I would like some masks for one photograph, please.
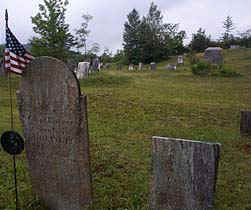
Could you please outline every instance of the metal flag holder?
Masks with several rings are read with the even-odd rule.
[[[2,146],[5,151],[10,154],[13,155],[14,181],[15,185],[16,207],[16,210],[18,210],[18,195],[17,186],[16,167],[16,155],[21,154],[21,153],[24,149],[24,141],[22,137],[18,133],[14,131],[14,123],[13,110],[12,91],[11,78],[11,74],[8,70],[8,80],[9,88],[10,108],[10,124],[11,130],[9,131],[7,131],[2,134],[0,139],[1,143]],[[6,27],[8,27],[8,14],[6,9],[5,17],[6,23]]]

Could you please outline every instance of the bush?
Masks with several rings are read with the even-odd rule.
[[[220,76],[227,77],[235,77],[240,76],[242,75],[238,72],[234,71],[231,67],[222,65],[221,67],[220,65],[219,72]]]
[[[192,73],[196,75],[202,75],[200,76],[207,75],[210,73],[211,69],[211,64],[207,62],[204,62],[200,61],[196,63],[197,64],[192,65]]]
[[[199,62],[199,58],[195,55],[197,54],[193,52],[190,52],[187,56],[190,64],[193,65]]]
[[[199,61],[199,62],[193,65],[192,66],[192,73],[196,75],[205,76],[207,75],[212,76],[232,77],[242,76],[241,75],[241,74],[233,70],[232,67],[226,65],[222,65],[210,64],[209,62],[203,61]]]

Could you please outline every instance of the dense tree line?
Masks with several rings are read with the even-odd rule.
[[[153,62],[153,61],[157,62],[168,58],[168,56],[181,53],[184,51],[183,41],[185,37],[185,31],[178,31],[178,24],[163,23],[163,17],[160,10],[158,8],[154,3],[151,3],[149,10],[147,15],[141,18],[140,15],[136,9],[134,9],[128,14],[127,19],[124,25],[123,40],[124,54],[128,63],[136,64],[140,62],[147,63]]]

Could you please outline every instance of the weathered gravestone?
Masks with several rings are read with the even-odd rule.
[[[164,68],[164,69],[169,70],[176,70],[176,68],[177,68],[175,64],[167,64]]]
[[[251,111],[241,111],[240,127],[240,132],[242,136],[251,136]]]
[[[141,71],[143,68],[143,63],[140,62],[138,66],[138,70]]]
[[[79,61],[77,70],[76,74],[78,79],[88,78],[89,74],[90,64],[89,62],[80,62]]]
[[[214,64],[223,64],[223,55],[222,48],[218,47],[210,47],[206,49],[204,53],[204,58],[210,62]]]
[[[90,206],[91,200],[91,182],[89,152],[89,143],[87,119],[87,105],[85,96],[80,95],[80,89],[78,81],[73,72],[70,71],[64,63],[56,59],[48,57],[39,57],[31,62],[20,83],[20,89],[18,93],[17,92],[20,117],[24,132],[29,171],[31,178],[32,188],[47,208],[45,209],[62,210],[85,210]]]
[[[213,209],[214,197],[218,164],[220,145],[215,143],[208,143],[178,139],[174,139],[162,137],[152,137],[152,177],[150,191],[151,189],[150,206],[149,210],[208,210]]]
[[[156,63],[155,62],[151,62],[150,65],[150,70],[155,70],[156,68]]]
[[[133,71],[134,69],[134,65],[132,64],[130,64],[128,68],[129,71]]]
[[[99,59],[100,58],[95,58],[94,60],[93,58],[92,64],[92,68],[93,72],[97,72],[100,71],[99,64],[100,64]]]
[[[0,60],[0,76],[6,76],[7,75],[7,71],[5,70],[4,61],[3,60],[4,59]]]
[[[183,65],[184,64],[183,60],[183,56],[178,56],[178,60],[177,61],[178,65]]]

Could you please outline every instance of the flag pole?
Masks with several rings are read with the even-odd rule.
[[[7,71],[8,75],[9,92],[10,104],[10,123],[11,131],[15,130],[14,129],[14,125],[13,108],[12,91],[12,90],[11,73],[8,68],[5,67]],[[16,210],[18,210],[18,195],[17,186],[16,169],[16,156],[14,153],[13,157],[13,161],[14,175],[15,192],[16,200]],[[8,12],[6,8],[5,13],[6,29],[7,31],[8,25]]]

